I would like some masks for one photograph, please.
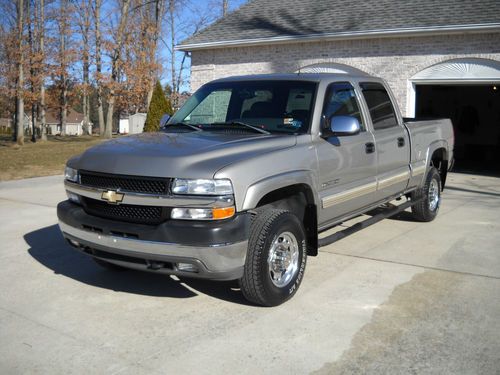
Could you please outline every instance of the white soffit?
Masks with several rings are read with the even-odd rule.
[[[415,82],[424,81],[445,81],[455,82],[459,81],[484,82],[495,82],[500,81],[500,62],[494,60],[475,58],[465,58],[463,59],[454,59],[439,63],[423,70],[412,77],[410,80]]]

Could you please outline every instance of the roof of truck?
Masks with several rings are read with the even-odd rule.
[[[213,82],[221,82],[244,81],[273,80],[298,81],[313,81],[315,82],[347,79],[352,80],[364,80],[368,79],[373,80],[379,80],[379,78],[365,74],[358,74],[358,75],[338,73],[275,73],[271,74],[245,75],[227,77],[214,80]]]

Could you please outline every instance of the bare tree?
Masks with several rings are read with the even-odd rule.
[[[124,32],[127,22],[130,3],[130,0],[124,0],[121,4],[121,8],[119,24],[116,33],[114,44],[111,53],[111,82],[109,88],[109,93],[107,117],[104,138],[112,138],[112,130],[114,106],[116,101],[116,86],[118,82],[121,56],[124,38]]]
[[[44,80],[45,76],[45,47],[44,43],[45,35],[45,4],[44,0],[39,0],[39,16],[37,25],[38,27],[38,44],[41,62],[41,67],[39,71],[42,75],[40,85],[40,103],[39,108],[41,128],[41,139],[45,141],[47,138],[46,115],[45,98],[45,84]]]
[[[59,65],[58,69],[60,92],[60,115],[61,135],[66,135],[68,100],[68,86],[69,82],[68,77],[68,60],[67,42],[69,31],[67,12],[68,6],[68,0],[60,0],[60,6],[58,20],[59,44]]]
[[[102,4],[101,0],[95,0],[94,9],[95,35],[95,52],[96,74],[97,98],[98,122],[99,120],[100,134],[101,136],[105,136],[105,128],[103,102],[103,93],[102,70],[102,60],[101,56],[102,50],[101,27],[101,8]]]
[[[228,10],[228,0],[222,0],[222,15],[223,17],[227,14]]]
[[[82,41],[82,65],[83,70],[82,79],[83,80],[82,89],[83,124],[84,129],[89,133],[90,127],[90,103],[89,99],[90,77],[90,41],[91,15],[91,5],[90,0],[74,0],[76,8],[78,12],[78,25],[80,30]]]
[[[17,97],[16,107],[17,105],[16,122],[16,142],[20,145],[24,145],[24,76],[24,72],[23,68],[24,62],[23,39],[24,22],[24,0],[17,0],[17,15],[18,37],[18,66],[17,89],[16,95]]]

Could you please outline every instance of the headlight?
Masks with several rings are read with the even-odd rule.
[[[173,180],[172,188],[172,192],[175,194],[209,195],[229,195],[233,194],[233,190],[231,182],[229,179],[185,179],[177,178]]]
[[[65,171],[65,179],[69,181],[76,182],[78,182],[78,170],[66,166]]]
[[[220,220],[229,218],[235,215],[235,206],[230,207],[216,208],[173,208],[171,212],[171,219],[192,220]]]

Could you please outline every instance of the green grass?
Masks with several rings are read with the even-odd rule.
[[[84,136],[79,137],[73,136],[62,137],[58,136],[49,136],[46,142],[39,141],[32,143],[29,137],[26,137],[24,146],[18,146],[12,142],[10,135],[0,135],[0,181],[10,180],[41,176],[55,175],[63,173],[65,164],[68,159],[73,156],[81,153],[90,147],[103,141],[100,137]]]

